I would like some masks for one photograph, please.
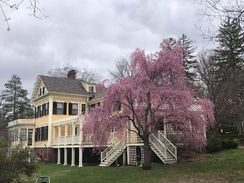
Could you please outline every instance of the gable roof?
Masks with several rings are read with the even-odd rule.
[[[104,87],[100,87],[102,88],[97,89],[96,93],[93,93],[93,96],[89,102],[91,103],[97,101],[97,99],[99,99],[103,98],[106,94],[108,90],[108,89]]]
[[[80,80],[77,79],[61,78],[49,76],[45,76],[41,75],[39,76],[46,88],[48,92],[55,93],[64,93],[69,94],[84,95],[88,95],[88,93],[82,85]]]

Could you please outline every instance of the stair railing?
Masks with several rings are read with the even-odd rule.
[[[106,149],[101,153],[101,163],[104,161],[119,148],[123,148],[125,145],[126,144],[125,137],[123,138],[119,141],[118,140]]]
[[[106,159],[109,153],[115,145],[116,143],[117,145],[118,141],[116,138],[113,138],[111,141],[111,143],[105,150],[101,152],[101,163]]]
[[[167,149],[172,155],[173,156],[174,156],[177,161],[177,147],[173,144],[172,144],[168,138],[160,131],[158,131],[158,139],[164,144]]]
[[[158,150],[164,158],[166,162],[167,160],[167,149],[163,143],[153,134],[151,134],[150,137],[150,143],[152,143],[157,150],[158,148]],[[163,150],[163,151],[161,150],[162,148]]]

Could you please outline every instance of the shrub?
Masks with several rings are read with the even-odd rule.
[[[237,139],[226,139],[222,141],[222,148],[225,149],[234,149],[238,148],[239,144],[239,140]]]
[[[221,139],[220,139],[216,137],[211,137],[207,140],[207,144],[206,149],[208,153],[210,153],[217,152],[222,150],[222,143]]]

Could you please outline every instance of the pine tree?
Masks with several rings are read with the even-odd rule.
[[[217,41],[219,42],[219,47],[215,50],[216,56],[216,70],[218,77],[219,80],[223,82],[233,76],[236,72],[240,72],[244,62],[243,63],[244,51],[244,32],[241,26],[239,21],[236,19],[232,19],[228,17],[226,20],[224,20],[219,29],[219,33],[217,37]]]
[[[188,83],[192,84],[196,81],[197,75],[197,61],[194,55],[195,49],[194,45],[193,47],[193,42],[184,34],[181,35],[183,36],[179,38],[178,42],[182,45],[183,49],[183,64],[185,68],[185,78]]]
[[[3,91],[2,95],[3,105],[2,107],[3,109],[6,113],[6,118],[8,122],[14,120],[22,118],[29,118],[33,117],[33,111],[30,104],[30,100],[27,96],[28,94],[27,90],[23,89],[21,80],[17,75],[13,75],[9,81],[5,84],[5,88]]]
[[[222,93],[222,97],[216,96],[215,108],[217,109],[224,105],[225,105],[227,110],[229,111],[217,110],[222,112],[216,112],[216,119],[218,123],[225,124],[236,124],[239,128],[239,132],[241,129],[241,123],[243,119],[243,98],[242,100],[243,93],[242,89],[243,83],[243,77],[242,77],[244,61],[244,33],[239,21],[236,19],[232,19],[227,17],[221,25],[219,29],[219,33],[217,37],[219,44],[218,48],[214,50],[215,52],[215,70],[214,75],[217,89]]]

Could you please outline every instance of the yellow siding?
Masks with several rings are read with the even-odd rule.
[[[47,126],[48,124],[48,116],[45,116],[35,119],[35,123],[36,127]]]
[[[34,142],[34,147],[43,147],[47,146],[48,141],[37,141],[39,142]]]

